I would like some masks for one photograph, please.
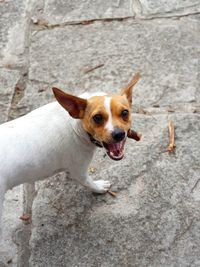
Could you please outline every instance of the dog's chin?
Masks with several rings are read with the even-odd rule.
[[[106,150],[108,156],[112,159],[118,161],[116,160],[121,160],[124,156],[124,147],[126,139],[121,140],[123,141],[112,143],[107,143],[103,142],[103,145]]]

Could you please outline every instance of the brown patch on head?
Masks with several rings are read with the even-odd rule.
[[[87,107],[85,111],[85,115],[83,119],[82,118],[82,123],[85,130],[89,133],[96,139],[100,141],[104,141],[109,139],[109,134],[105,128],[105,125],[108,119],[108,114],[104,106],[105,96],[96,96],[89,98],[87,103]],[[102,116],[102,122],[100,119],[95,121],[95,116],[101,118]]]
[[[110,105],[112,116],[112,123],[114,128],[117,128],[115,127],[122,129],[126,132],[128,131],[131,125],[131,106],[128,100],[125,95],[119,96],[121,95],[116,95],[111,98]]]
[[[97,140],[107,143],[112,142],[112,131],[106,127],[109,119],[110,114],[111,112],[113,131],[115,127],[122,129],[127,133],[130,127],[131,123],[131,109],[130,104],[128,100],[125,95],[114,95],[112,96],[96,96],[88,99],[84,117],[82,121],[84,129],[89,133]],[[109,97],[110,99],[110,111],[109,113],[105,105],[105,100]]]

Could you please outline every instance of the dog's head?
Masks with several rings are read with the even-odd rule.
[[[137,73],[126,87],[123,88],[119,94],[113,95],[93,96],[87,99],[82,98],[71,95],[64,92],[57,88],[53,88],[54,95],[62,107],[66,109],[71,116],[76,119],[80,119],[85,130],[91,137],[103,146],[106,150],[108,155],[114,160],[119,160],[123,158],[124,152],[124,147],[127,135],[127,133],[131,126],[131,115],[132,93],[133,86],[136,84],[140,77],[139,73]]]

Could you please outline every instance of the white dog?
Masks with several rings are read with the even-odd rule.
[[[110,187],[110,182],[102,180],[93,181],[88,174],[88,168],[94,154],[96,146],[104,147],[111,158],[115,160],[120,160],[124,154],[124,146],[128,131],[131,125],[131,113],[132,91],[133,87],[139,79],[139,74],[136,74],[128,85],[122,90],[120,94],[112,95],[101,93],[90,95],[86,94],[78,97],[67,94],[57,88],[53,88],[54,94],[58,102],[51,103],[39,108],[20,118],[0,125],[0,218],[1,220],[4,195],[7,190],[22,183],[34,182],[41,179],[51,176],[58,172],[67,170],[72,178],[77,180],[83,185],[95,192],[100,193],[105,193]]]

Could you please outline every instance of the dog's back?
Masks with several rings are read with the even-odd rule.
[[[69,115],[56,102],[44,106],[18,119],[0,125],[0,179],[3,184],[4,176],[6,180],[6,187],[10,188],[15,185],[25,182],[31,182],[38,174],[42,179],[50,175],[51,175],[51,166],[54,166],[58,157],[54,157],[55,154],[58,155],[58,150],[62,151],[61,147],[66,146],[68,137],[66,133],[66,139],[62,138],[63,131],[69,132],[67,124],[69,123]]]

